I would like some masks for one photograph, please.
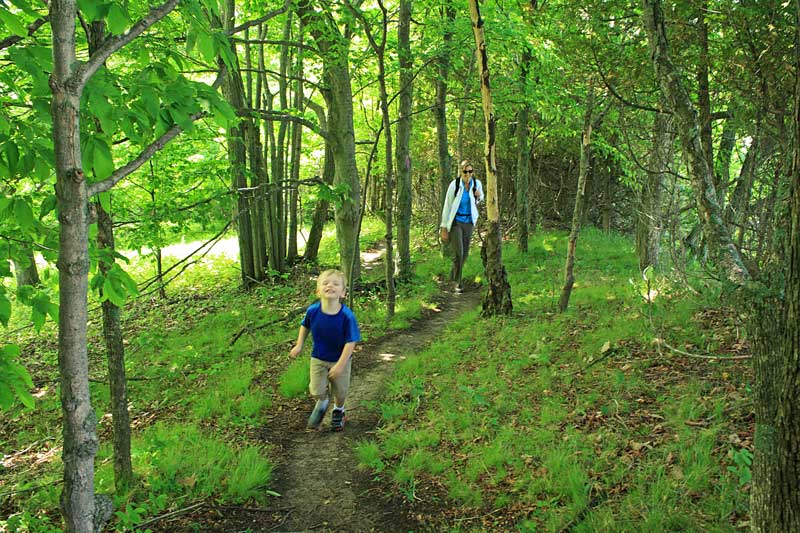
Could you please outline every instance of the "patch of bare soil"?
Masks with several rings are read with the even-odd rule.
[[[278,442],[284,456],[274,471],[272,489],[281,495],[263,508],[226,506],[216,508],[207,506],[170,524],[159,524],[159,528],[168,527],[172,532],[192,523],[203,531],[218,531],[287,532],[292,531],[402,532],[427,530],[425,525],[418,522],[400,494],[387,493],[386,485],[374,481],[369,473],[358,469],[354,446],[376,430],[380,418],[374,405],[384,397],[385,386],[397,362],[417,355],[458,315],[479,305],[481,292],[474,287],[461,294],[444,293],[444,298],[437,308],[405,330],[397,332],[362,346],[354,357],[353,376],[347,403],[347,422],[343,433],[330,432],[330,412],[324,419],[321,431],[306,431],[305,422],[312,403],[307,401],[302,408],[288,409],[270,421],[271,426],[263,429],[271,442]]]

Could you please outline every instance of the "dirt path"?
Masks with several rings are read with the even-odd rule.
[[[361,440],[366,439],[377,426],[379,416],[369,406],[370,402],[382,399],[385,386],[396,362],[416,355],[432,342],[449,321],[460,314],[479,305],[480,292],[474,290],[459,294],[446,294],[438,310],[418,321],[411,328],[365,345],[354,360],[353,380],[347,402],[347,426],[341,434],[329,431],[329,414],[323,422],[324,431],[307,432],[304,428],[306,413],[297,413],[295,427],[290,428],[291,434],[285,448],[286,456],[275,472],[273,489],[282,495],[275,503],[281,509],[282,519],[273,513],[271,517],[251,515],[246,526],[252,531],[299,531],[404,532],[417,529],[412,518],[404,515],[397,505],[392,505],[392,495],[380,494],[381,488],[372,482],[369,475],[358,470],[354,447]]]

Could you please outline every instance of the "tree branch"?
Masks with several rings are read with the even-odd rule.
[[[145,31],[170,13],[178,4],[180,0],[168,0],[160,6],[151,9],[148,14],[137,22],[125,33],[121,35],[109,37],[97,51],[90,57],[89,61],[81,65],[75,72],[72,82],[76,84],[78,88],[82,89],[91,77],[106,61],[114,53],[131,42]]]
[[[118,169],[110,176],[104,180],[93,184],[88,187],[88,196],[90,197],[102,192],[108,191],[120,181],[142,166],[145,163],[157,152],[162,149],[174,138],[178,135],[183,132],[183,128],[176,124],[156,140],[145,148],[139,155],[124,166]],[[220,72],[217,78],[211,86],[216,89],[221,84],[224,77],[224,73]],[[189,119],[193,122],[206,115],[206,112],[198,112],[190,115]]]
[[[242,114],[247,115],[257,115],[264,119],[275,120],[285,120],[303,125],[316,134],[327,140],[328,136],[327,132],[318,125],[308,120],[301,117],[284,113],[253,109],[245,109]]]
[[[265,22],[287,11],[289,4],[288,0],[287,0],[281,8],[274,10],[259,18],[244,23],[238,26],[233,28],[227,32],[227,35],[231,36],[251,27],[256,26]]]
[[[32,36],[42,25],[49,21],[49,16],[44,16],[31,23],[28,27],[28,36]],[[0,50],[7,48],[15,44],[25,37],[14,35],[0,40]]]

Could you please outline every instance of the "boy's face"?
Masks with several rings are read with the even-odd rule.
[[[317,288],[318,296],[322,298],[336,299],[337,298],[343,298],[346,292],[343,279],[337,275],[328,275],[319,279]]]

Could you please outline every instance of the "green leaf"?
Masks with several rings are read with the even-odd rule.
[[[212,35],[208,33],[200,33],[197,39],[197,46],[199,51],[204,59],[209,62],[215,61],[216,57],[215,43]]]
[[[24,229],[30,229],[34,224],[34,216],[30,205],[24,200],[18,197],[14,202],[14,210],[17,223]]]
[[[107,18],[108,28],[111,33],[117,35],[123,34],[131,22],[130,18],[126,10],[124,10],[119,4],[115,3],[110,6]]]
[[[27,29],[23,23],[18,18],[12,14],[5,8],[0,9],[0,22],[9,29],[10,32],[15,35],[21,37],[26,37],[28,33]]]
[[[57,205],[57,197],[53,194],[45,198],[40,207],[40,214],[39,216],[40,220],[45,216],[55,209]]]
[[[16,394],[18,399],[22,402],[25,407],[34,408],[35,402],[33,397],[30,392],[29,388],[25,386],[25,383],[20,380],[14,380],[12,377],[11,385],[14,390]]]
[[[11,392],[11,388],[5,385],[4,380],[0,380],[0,409],[7,410],[13,405],[14,397]]]
[[[111,193],[108,191],[97,194],[97,198],[103,210],[107,213],[111,213]]]
[[[118,288],[114,282],[111,277],[107,277],[104,282],[103,287],[103,299],[106,299],[110,301],[115,305],[119,307],[123,306],[125,302],[125,296]]]
[[[93,165],[96,178],[100,179],[104,179],[110,176],[114,170],[113,160],[109,146],[101,140],[97,140],[94,144],[93,157]]]
[[[4,294],[0,294],[0,322],[2,322],[5,327],[8,327],[8,323],[11,315],[12,306],[10,301]]]
[[[34,17],[38,17],[40,15],[31,7],[30,2],[24,0],[10,0],[11,3],[30,16]]]
[[[46,315],[42,313],[35,308],[32,308],[31,313],[31,319],[33,323],[34,328],[37,333],[41,331],[41,329],[45,323]]]

